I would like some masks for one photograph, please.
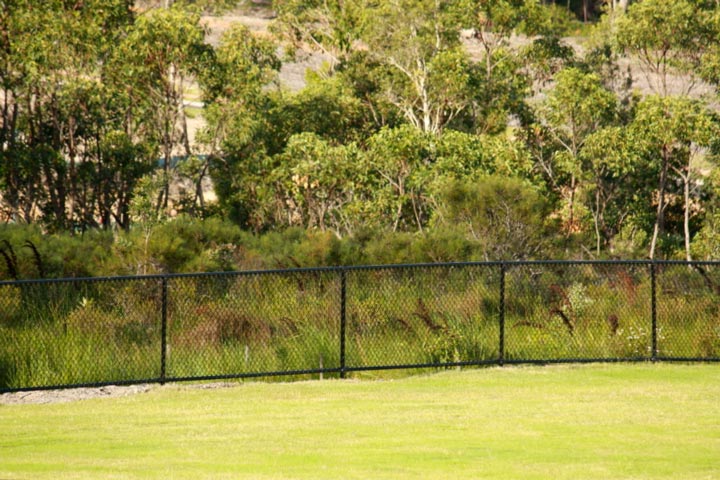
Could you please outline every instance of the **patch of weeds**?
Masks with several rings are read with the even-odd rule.
[[[716,325],[704,332],[698,341],[699,353],[705,358],[716,358],[720,357],[720,325]]]
[[[648,358],[652,356],[652,330],[644,327],[630,326],[631,327],[619,329],[615,338],[618,343],[618,349],[621,357],[634,358]],[[662,327],[657,328],[657,345],[661,344],[665,339],[664,333]],[[656,354],[661,354],[659,349]]]
[[[142,321],[134,320],[116,327],[115,334],[116,340],[119,342],[140,346],[146,346],[152,344],[154,339],[157,337],[157,330],[156,326]]]
[[[4,352],[0,354],[0,388],[8,388],[12,386],[14,382],[16,375],[16,367],[15,363],[12,359],[7,353]]]

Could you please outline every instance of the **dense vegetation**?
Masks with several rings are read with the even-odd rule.
[[[436,265],[412,268],[384,267],[338,270],[322,269],[285,272],[233,272],[221,274],[12,283],[0,284],[0,388],[43,387],[86,383],[229,376],[322,370],[335,377],[342,366],[350,371],[416,365],[450,366],[504,362],[601,360],[718,360],[720,356],[720,325],[717,314],[720,268],[709,266],[692,269],[681,263],[536,263],[506,264],[502,278],[501,265]]]
[[[710,0],[570,2],[580,18],[596,22],[584,27],[559,6],[533,0],[275,1],[271,36],[235,24],[214,44],[208,43],[202,12],[239,2],[163,2],[154,8],[128,0],[8,0],[0,2],[0,249],[3,278],[80,276],[360,263],[539,258],[719,258],[720,188],[715,160],[720,149],[717,98],[720,87],[720,7]],[[307,73],[306,85],[299,92],[286,88],[278,78],[284,61],[319,52],[325,63]],[[201,114],[206,124],[192,142],[187,122]],[[580,31],[585,37],[576,49],[564,37]],[[208,197],[207,181],[211,178],[217,200]]]

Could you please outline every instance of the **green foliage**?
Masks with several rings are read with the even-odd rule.
[[[555,74],[555,85],[544,100],[535,109],[537,123],[529,128],[537,163],[550,187],[555,191],[560,200],[560,214],[562,221],[562,229],[567,237],[582,232],[584,228],[582,220],[583,213],[576,199],[577,193],[583,186],[585,164],[581,161],[580,154],[591,134],[603,127],[611,124],[616,120],[617,104],[615,96],[603,86],[598,76],[570,66]]]
[[[716,86],[720,18],[715,1],[633,2],[626,11],[609,4],[588,45],[578,51],[561,37],[577,27],[569,12],[594,20],[601,7],[596,1],[544,2],[529,0],[275,1],[274,38],[238,25],[228,28],[216,44],[209,42],[201,14],[239,4],[233,0],[135,3],[125,0],[74,2],[22,0],[0,6],[0,190],[0,221],[40,224],[44,233],[87,234],[91,229],[120,230],[105,269],[129,273],[221,268],[268,261],[261,247],[246,258],[233,246],[208,240],[190,246],[164,232],[162,225],[178,214],[229,219],[242,229],[284,237],[286,228],[300,227],[324,240],[306,262],[345,261],[334,249],[358,251],[386,236],[401,245],[396,254],[403,258],[447,258],[450,250],[473,257],[479,245],[463,228],[439,221],[451,185],[482,183],[487,175],[524,179],[524,189],[545,197],[539,209],[558,222],[543,230],[548,246],[564,242],[564,255],[584,256],[593,248],[596,257],[660,248],[665,256],[678,256],[684,243],[686,259],[696,238],[705,253],[714,228],[708,180],[715,167],[709,151],[717,134],[716,119],[704,109],[708,101],[669,97],[690,91],[699,77]],[[322,52],[325,64],[307,72],[305,88],[292,92],[280,85],[281,52],[300,58],[307,51]],[[620,70],[622,56],[636,62],[663,100],[632,93],[633,78]],[[188,120],[205,121],[205,126],[194,138]],[[12,277],[28,270],[20,260]],[[441,249],[444,234],[455,247]]]
[[[668,75],[674,71],[693,74],[699,66],[702,57],[708,46],[712,44],[712,28],[709,15],[711,11],[702,8],[701,3],[688,0],[680,0],[671,3],[660,0],[645,0],[641,2],[634,2],[628,9],[627,14],[619,16],[616,21],[616,40],[618,48],[639,58],[646,71],[655,75],[656,79],[648,78],[656,93],[666,96],[669,92]]]
[[[523,56],[526,60],[527,67],[531,70],[533,78],[545,83],[549,82],[555,75],[566,67],[570,67],[575,59],[575,53],[573,49],[559,38],[550,36],[534,39],[532,43],[525,47],[522,52]]]
[[[275,45],[270,41],[254,34],[246,27],[236,23],[223,33],[219,45],[215,51],[213,61],[199,72],[204,94],[208,100],[222,98],[229,101],[252,102],[254,98],[261,95],[262,87],[276,80],[276,74],[282,65],[275,52]]]
[[[274,110],[270,113],[271,120],[277,129],[274,133],[276,138],[272,139],[281,149],[291,136],[305,132],[311,132],[335,143],[347,143],[364,138],[372,131],[363,112],[361,103],[338,78],[325,79],[317,77],[311,78],[309,84],[303,89],[295,94],[278,94]]]
[[[365,3],[359,0],[343,1],[333,0],[329,1],[277,0],[272,3],[277,13],[277,20],[273,26],[273,31],[288,42],[291,54],[300,48],[308,45],[312,48],[318,49],[332,58],[335,63],[342,61],[350,52],[361,35],[366,24],[371,21],[371,15],[365,10]]]
[[[105,267],[112,255],[110,249],[113,242],[112,233],[91,230],[81,237],[62,233],[51,235],[46,234],[36,225],[20,225],[6,224],[0,226],[0,235],[1,249],[9,255],[18,279],[82,277],[102,276],[107,273]],[[2,261],[0,269],[0,278],[7,280],[14,279],[7,261]]]
[[[522,123],[527,123],[529,114],[526,100],[531,90],[531,79],[523,70],[523,64],[521,56],[506,48],[499,48],[486,52],[486,57],[480,62],[472,66],[472,72],[469,79],[471,103],[458,119],[452,123],[454,127],[480,133],[497,134],[503,133],[506,129],[510,118],[514,116]]]
[[[547,226],[548,204],[539,194],[519,179],[495,176],[486,176],[473,183],[456,182],[449,185],[442,198],[436,221],[442,224],[457,226],[471,239],[480,245],[483,258],[487,260],[522,259],[541,257],[548,247],[548,239],[545,233]]]
[[[308,228],[331,229],[341,233],[344,229],[343,220],[341,211],[346,204],[353,201],[353,193],[357,187],[353,180],[361,180],[363,174],[358,166],[358,151],[353,145],[333,147],[314,134],[304,133],[291,137],[285,150],[277,159],[278,165],[271,174],[275,184],[277,202],[283,206],[276,215],[286,215],[288,225],[298,225]],[[279,224],[285,223],[281,217],[275,221]]]
[[[582,163],[585,203],[592,215],[596,246],[596,253],[600,255],[601,247],[605,246],[610,251],[614,250],[613,240],[622,230],[626,219],[639,208],[638,203],[644,201],[643,184],[639,179],[652,174],[635,150],[635,141],[628,129],[620,127],[607,127],[589,134],[578,157]]]
[[[29,1],[13,2],[2,7],[3,25],[2,46],[0,56],[0,83],[2,87],[3,107],[0,119],[0,155],[3,174],[4,206],[13,220],[34,221],[40,218],[50,230],[96,227],[95,215],[99,209],[107,217],[113,201],[105,199],[95,186],[107,185],[106,172],[96,166],[106,163],[99,146],[106,133],[118,126],[116,106],[118,94],[98,81],[115,46],[134,19],[127,0],[91,1],[74,4],[59,1],[41,2]],[[120,212],[126,204],[121,200],[116,203]],[[36,177],[32,183],[27,180],[29,176]],[[19,169],[16,161],[25,164]]]
[[[654,256],[658,241],[665,233],[665,211],[670,202],[665,198],[672,185],[669,180],[674,177],[680,180],[683,186],[682,209],[684,218],[682,235],[685,243],[686,259],[690,254],[690,242],[692,234],[690,227],[691,203],[691,185],[698,174],[695,170],[695,162],[703,146],[707,146],[716,135],[717,125],[704,107],[699,102],[683,97],[663,97],[653,96],[645,99],[639,103],[636,117],[631,127],[637,139],[638,148],[646,157],[647,161],[657,169],[659,195],[653,229],[653,237],[650,247],[650,257]],[[674,234],[680,236],[679,229],[676,225]],[[666,242],[673,237],[665,237]]]

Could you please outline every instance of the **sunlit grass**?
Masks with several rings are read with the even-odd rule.
[[[659,479],[718,478],[720,451],[720,367],[712,365],[636,365],[552,367],[509,367],[445,373],[387,381],[318,381],[291,383],[249,383],[233,388],[210,390],[178,385],[154,388],[150,393],[116,399],[98,399],[51,405],[0,406],[0,453],[0,478],[392,478]]]

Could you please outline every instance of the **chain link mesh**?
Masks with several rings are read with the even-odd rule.
[[[506,347],[506,359],[520,361],[547,361],[591,359],[596,360],[649,358],[651,354],[651,291],[649,267],[644,265],[608,264],[530,264],[509,266],[506,275],[505,329]]]
[[[168,285],[168,352],[167,373],[169,377],[196,377],[330,369],[339,369],[340,273],[336,271],[312,271],[249,275],[237,274],[172,278]]]
[[[160,307],[161,301],[161,281],[154,279],[117,280],[104,281],[76,281],[8,284],[0,286],[0,387],[18,388],[131,381],[158,378],[160,371],[161,341]]]
[[[720,358],[720,277],[720,267],[716,265],[697,265],[674,264],[657,266],[657,355],[661,358],[672,359],[693,358],[716,359]]]
[[[499,292],[498,288],[499,268],[494,266],[459,266],[455,267],[429,267],[356,270],[348,271],[347,284],[348,293],[347,363],[350,368],[383,367],[430,364],[435,365],[489,361],[497,359],[499,346]]]
[[[277,271],[175,276],[1,283],[0,288],[0,390],[90,384],[310,373],[338,375],[345,371],[372,369],[513,362],[539,362],[593,360],[720,360],[720,264],[655,262],[533,262],[527,263],[428,265]]]

